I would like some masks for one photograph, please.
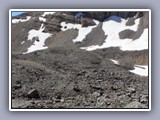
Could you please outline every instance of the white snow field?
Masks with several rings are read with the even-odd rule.
[[[148,66],[144,65],[135,65],[134,68],[136,69],[132,70],[128,70],[131,72],[142,76],[148,76]]]
[[[13,19],[12,22],[13,23],[25,22],[29,20],[30,20],[31,16],[27,16],[27,18],[25,19]]]
[[[63,22],[61,24],[62,28],[61,29],[62,31],[66,31],[66,30],[74,28],[72,29],[78,29],[78,34],[77,38],[76,38],[71,41],[76,42],[82,42],[84,38],[85,38],[87,34],[91,32],[91,30],[99,24],[99,21],[95,20],[92,20],[97,24],[94,26],[82,27],[82,25],[80,24],[75,24]]]
[[[106,48],[111,47],[120,47],[120,49],[124,51],[128,50],[132,51],[133,50],[139,50],[148,49],[148,29],[145,29],[143,33],[140,38],[133,41],[131,40],[133,39],[123,39],[123,40],[119,38],[119,32],[123,31],[124,30],[129,29],[135,31],[137,31],[140,19],[136,19],[135,22],[136,23],[132,26],[127,26],[125,25],[127,21],[127,20],[121,18],[116,16],[110,16],[104,23],[103,21],[103,26],[102,28],[105,33],[105,35],[108,35],[105,41],[101,46],[97,45],[93,45],[88,47],[81,47],[81,49],[85,49],[89,51],[95,50],[98,49]]]
[[[35,40],[34,44],[27,49],[29,50],[25,53],[24,54],[33,52],[39,50],[45,49],[49,47],[43,45],[45,45],[45,40],[53,34],[47,33],[43,33],[42,31],[46,28],[42,27],[45,25],[41,24],[41,26],[39,30],[35,30],[33,29],[29,31],[28,36],[28,40],[32,40],[34,37],[38,38],[38,41]]]

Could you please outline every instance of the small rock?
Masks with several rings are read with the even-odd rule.
[[[104,68],[103,70],[102,68],[101,72],[105,72]]]
[[[15,99],[15,97],[16,96],[12,95],[12,99]]]
[[[129,97],[131,97],[131,93],[127,93],[125,94]]]
[[[135,101],[133,102],[132,102],[126,105],[124,108],[147,108],[147,107],[139,102]]]
[[[56,104],[57,102],[61,102],[61,99],[55,99]]]
[[[39,93],[36,89],[34,89],[30,90],[27,94],[27,97],[30,98],[40,98]]]
[[[23,65],[21,68],[22,70],[26,68],[24,67]]]
[[[97,100],[96,104],[96,108],[97,106],[98,108],[104,106],[106,101],[106,98],[104,97],[99,97]]]
[[[21,82],[22,81],[18,80],[17,79],[16,84],[21,84]]]
[[[31,104],[35,104],[35,102],[33,101],[30,102]]]
[[[94,68],[93,72],[97,72],[96,68],[95,70]]]
[[[64,29],[67,29],[67,26],[64,26]]]
[[[148,96],[144,95],[142,97],[141,95],[140,102],[141,103],[146,104],[148,100],[148,98],[147,100]]]
[[[95,97],[99,97],[100,95],[100,93],[96,92],[95,91],[92,95]]]
[[[80,92],[80,90],[78,86],[74,86],[73,89],[74,91],[79,92]]]
[[[120,92],[116,94],[118,95],[116,96],[121,96],[123,94]]]
[[[52,102],[53,102],[57,99],[54,97],[51,98]]]
[[[106,97],[106,101],[105,104],[107,105],[111,105],[112,100],[111,99],[107,99]]]
[[[21,84],[17,84],[13,86],[16,90],[17,89],[21,88]]]
[[[61,99],[61,95],[57,95],[56,99]]]
[[[52,104],[54,102],[51,100],[47,100],[46,103],[48,104]]]
[[[63,98],[59,101],[64,102],[64,98]]]
[[[41,40],[37,39],[35,40],[38,42]]]
[[[136,92],[135,88],[128,88],[128,91],[131,93],[135,93]]]
[[[55,88],[53,87],[50,89],[55,90]]]
[[[100,86],[91,85],[92,88],[98,90],[102,90],[103,92],[103,88]]]
[[[83,75],[87,78],[91,76],[88,74]]]
[[[100,90],[100,95],[101,97],[104,93],[103,89],[101,92]]]
[[[66,107],[62,106],[58,106],[59,109],[64,109]]]
[[[114,85],[110,87],[112,88],[110,89],[114,90],[118,90],[118,86],[116,85]]]

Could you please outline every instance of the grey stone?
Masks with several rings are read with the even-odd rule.
[[[146,104],[148,101],[148,96],[146,95],[142,95],[140,98],[140,102],[144,104]]]
[[[30,90],[27,94],[27,97],[30,98],[40,98],[39,93],[36,89],[34,89]]]
[[[17,84],[13,86],[15,89],[20,89],[21,88],[21,84]]]
[[[92,95],[95,97],[99,97],[100,95],[100,93],[96,92],[95,91]]]
[[[131,93],[135,93],[136,92],[135,88],[128,88],[128,92]]]

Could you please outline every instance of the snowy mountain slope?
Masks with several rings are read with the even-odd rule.
[[[87,47],[83,47],[80,49],[93,50],[100,49],[110,47],[120,47],[122,51],[123,50],[139,50],[148,49],[148,29],[146,28],[143,33],[139,39],[133,41],[133,39],[125,39],[121,40],[119,36],[119,33],[124,30],[128,29],[130,30],[137,31],[140,19],[136,19],[135,22],[136,23],[132,26],[126,26],[126,22],[128,21],[119,17],[113,16],[112,16],[109,18],[104,22],[103,21],[103,26],[102,28],[107,36],[109,36],[106,39],[104,44],[100,46],[98,45],[91,46]],[[117,20],[120,20],[118,23]]]
[[[72,29],[77,29],[78,31],[78,35],[75,39],[71,40],[74,42],[72,43],[78,42],[82,42],[86,37],[86,35],[90,33],[92,29],[96,27],[99,23],[100,22],[96,20],[92,20],[97,24],[94,26],[82,27],[82,25],[80,24],[75,24],[67,23],[67,24],[64,22],[61,23],[62,28],[61,29],[62,31],[66,31],[66,30],[70,29],[74,28]]]
[[[114,16],[110,16],[110,17],[105,19],[102,23],[102,29],[107,37],[102,45],[91,45],[87,47],[81,47],[81,49],[90,50],[88,51],[93,50],[111,47],[120,47],[121,50],[140,50],[147,49],[148,47],[148,28],[145,28],[143,32],[139,38],[133,40],[132,38],[120,39],[120,32],[127,30],[129,30],[135,32],[138,30],[140,21],[140,18],[135,18],[134,16],[134,24],[129,26],[126,25],[126,22],[127,24],[129,18],[127,19],[121,18],[123,17]],[[92,26],[82,27],[82,23],[66,23],[65,20],[60,20],[63,21],[59,23],[61,27],[61,31],[64,31],[72,29],[78,30],[78,36],[74,39],[72,40],[74,46],[74,43],[79,42],[83,42],[83,40],[87,41],[87,36],[92,30],[94,28],[99,24],[99,21],[93,19],[93,22],[96,24]],[[56,20],[56,18],[54,19],[54,16],[55,12],[45,12],[38,18],[40,22],[44,23],[44,28],[46,24],[48,24],[45,17],[47,15],[52,15],[53,17],[53,19],[51,20]],[[14,19],[13,18],[12,23],[24,22],[27,21],[32,17],[28,15],[26,19]],[[75,16],[75,20],[78,19],[81,21],[85,15],[86,14],[78,13]],[[42,41],[45,42],[47,38],[47,37]],[[34,51],[38,50],[40,49],[36,49]],[[57,20],[58,21],[60,18],[57,19]],[[66,16],[66,15],[67,14],[63,15]],[[56,24],[55,27],[57,27]],[[43,34],[43,32],[40,33]],[[31,18],[34,19],[36,18]],[[128,34],[127,32],[126,34]],[[142,45],[143,43],[143,47]],[[29,32],[28,33],[29,35]],[[41,43],[41,40],[40,41]]]
[[[40,50],[44,50],[48,48],[57,47],[55,46],[68,47],[75,48],[79,46],[80,48],[85,50],[90,51],[112,47],[119,47],[123,51],[131,51],[148,49],[148,27],[148,23],[146,22],[148,19],[145,12],[143,16],[138,13],[129,14],[123,13],[131,17],[124,17],[124,15],[115,13],[111,14],[106,18],[102,18],[105,20],[96,20],[97,16],[92,18],[84,18],[89,14],[80,12],[79,13],[71,14],[56,12],[45,12],[43,13],[31,13],[26,15],[25,18],[23,14],[23,19],[19,18],[20,19],[12,19],[13,27],[20,26],[26,23],[31,24],[35,27],[29,26],[32,27],[25,31],[29,35],[23,37],[27,38],[27,39],[20,41],[20,45],[17,50],[22,49],[21,53],[25,54]],[[99,34],[97,34],[99,30],[104,31]],[[17,35],[14,39],[12,40],[17,40]],[[23,50],[23,48],[27,48],[27,50]],[[145,23],[144,25],[141,23]],[[96,29],[98,30],[96,33]]]

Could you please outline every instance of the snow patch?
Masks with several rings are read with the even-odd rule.
[[[110,59],[114,64],[119,65],[119,62],[116,60]]]
[[[100,49],[102,48],[98,45],[90,45],[92,46],[84,47],[80,47],[80,49],[84,49],[85,50],[90,51],[98,49]]]
[[[62,28],[60,29],[63,31],[65,31],[69,29],[78,29],[78,34],[77,38],[76,38],[71,41],[76,42],[82,42],[84,38],[85,38],[87,34],[91,32],[91,30],[99,24],[99,21],[95,20],[93,21],[97,24],[94,26],[82,27],[82,25],[80,24],[75,24],[63,22],[61,24]]]
[[[138,75],[144,76],[148,76],[148,66],[146,65],[134,65],[134,69],[133,70],[129,70],[129,71]],[[116,60],[110,59],[114,64],[119,65],[119,62]]]
[[[144,29],[143,34],[139,37],[141,38],[135,39],[137,40],[130,41],[123,46],[121,46],[121,50],[126,51],[127,50],[131,50],[129,51],[134,50],[139,50],[148,49],[148,29]]]
[[[13,19],[12,22],[13,23],[25,22],[31,19],[31,16],[27,16],[27,18],[25,19]]]
[[[121,40],[119,37],[119,32],[123,31],[124,30],[129,29],[135,31],[137,31],[140,19],[139,18],[135,20],[135,24],[131,26],[126,26],[126,24],[127,20],[121,18],[116,16],[111,16],[103,22],[103,24],[102,28],[105,33],[106,36],[107,34],[107,37],[105,41],[101,46],[97,45],[94,45],[86,47],[81,47],[81,49],[84,49],[90,51],[98,49],[101,49],[111,47],[120,47],[120,49],[124,51],[131,50],[129,51],[135,50],[139,50],[148,49],[148,29],[146,28],[140,38],[135,40],[129,39],[125,39]]]
[[[43,22],[46,22],[46,18],[40,17],[39,16],[39,20]]]
[[[45,17],[46,15],[50,15],[56,13],[54,12],[44,12],[43,15],[40,16]]]
[[[45,41],[49,36],[50,38],[52,34],[48,33],[43,33],[43,30],[46,28],[42,27],[45,25],[41,24],[41,26],[39,30],[35,30],[33,29],[29,31],[28,40],[33,40],[31,39],[36,38],[39,40],[35,40],[34,44],[27,49],[29,50],[25,53],[30,53],[38,50],[42,50],[48,48],[48,47],[43,45],[45,45]]]
[[[135,65],[134,68],[136,69],[132,70],[128,70],[131,72],[142,76],[148,76],[148,66],[144,65]]]
[[[21,44],[24,44],[25,41],[22,41]]]

